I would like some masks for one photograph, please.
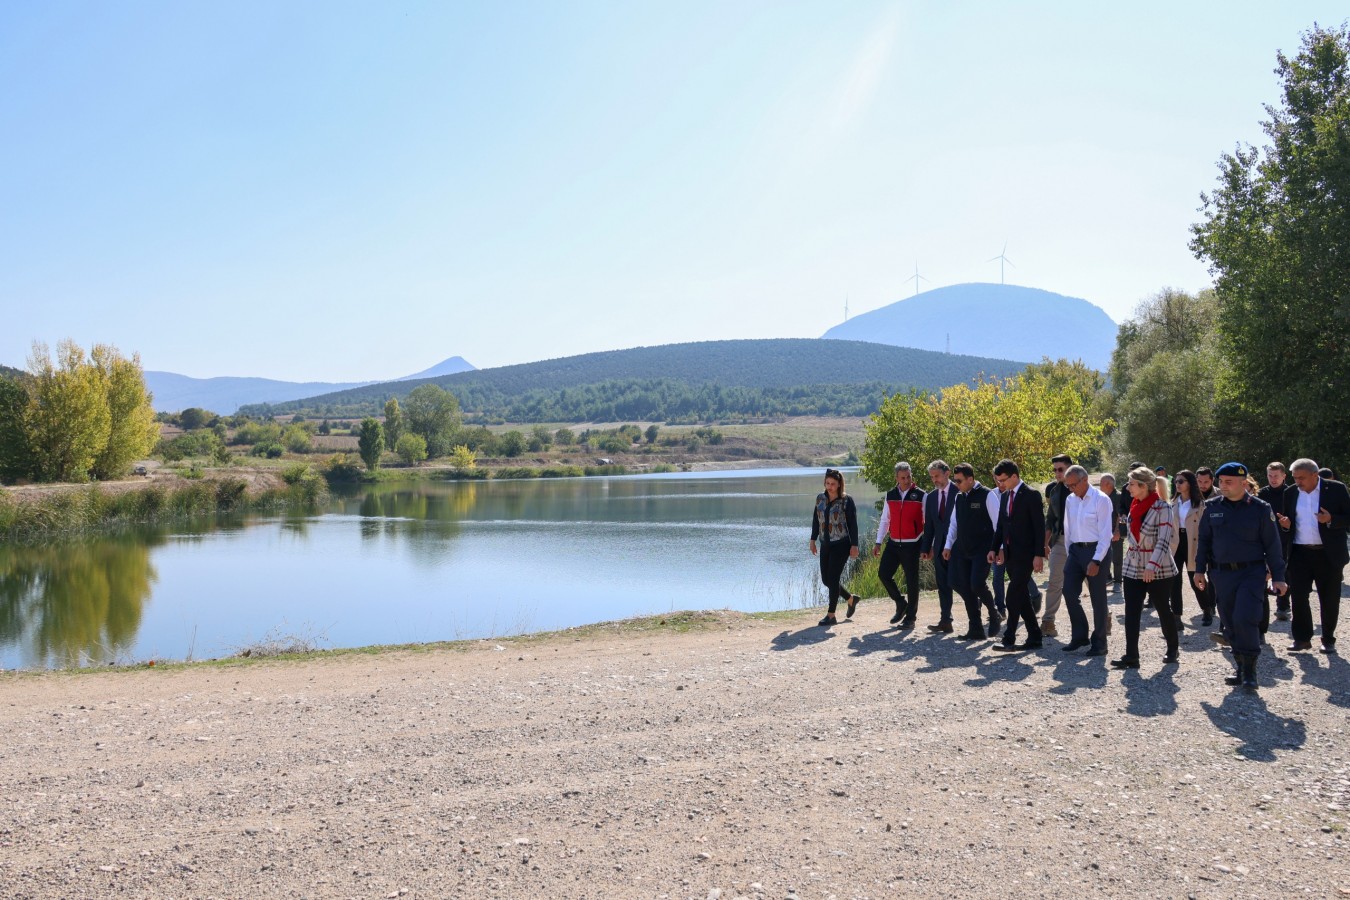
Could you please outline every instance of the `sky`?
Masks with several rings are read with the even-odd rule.
[[[1211,277],[1187,246],[1203,192],[1214,187],[1220,157],[1242,143],[1263,144],[1263,104],[1278,102],[1276,51],[1296,52],[1303,30],[1344,20],[1343,2],[1150,3],[616,2],[82,2],[0,3],[0,363],[22,367],[34,342],[112,343],[148,368],[196,376],[249,375],[295,380],[377,380],[411,373],[458,354],[480,368],[635,346],[731,338],[816,337],[843,319],[913,295],[916,266],[924,288],[1000,278],[998,256],[1006,245],[1006,281],[1089,299],[1119,321],[1160,288],[1202,289]]]

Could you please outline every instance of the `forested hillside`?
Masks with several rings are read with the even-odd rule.
[[[256,415],[298,413],[332,416],[378,415],[389,398],[403,398],[419,384],[436,383],[455,395],[469,421],[543,422],[548,421],[653,420],[679,422],[788,415],[865,415],[875,410],[885,395],[910,388],[935,389],[984,375],[1008,376],[1024,367],[1013,361],[963,356],[862,342],[815,339],[781,339],[700,342],[604,352],[419,380],[372,385],[287,403],[245,407],[241,412]]]

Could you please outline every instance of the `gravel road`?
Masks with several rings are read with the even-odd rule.
[[[1048,640],[1043,651],[1006,657],[925,631],[937,608],[929,596],[918,632],[899,634],[886,624],[890,603],[863,603],[855,622],[820,630],[815,610],[760,620],[729,612],[696,616],[692,630],[601,627],[576,634],[311,659],[132,671],[0,675],[0,895],[5,898],[466,897],[893,898],[1349,896],[1350,666],[1342,657],[1285,653],[1287,622],[1261,661],[1258,696],[1224,687],[1228,665],[1199,629],[1187,629],[1181,666],[1162,669],[1163,642],[1154,620],[1142,639],[1143,668],[1123,675]]]

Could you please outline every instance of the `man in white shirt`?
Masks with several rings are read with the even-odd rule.
[[[1066,470],[1063,484],[1069,491],[1065,504],[1064,529],[1066,555],[1063,594],[1072,625],[1071,642],[1063,648],[1067,653],[1088,646],[1088,656],[1105,656],[1107,652],[1107,626],[1108,618],[1107,595],[1108,560],[1114,529],[1114,510],[1110,499],[1097,488],[1089,485],[1087,469],[1074,464]],[[1089,639],[1087,619],[1081,604],[1082,585],[1086,579],[1093,612],[1093,629]]]

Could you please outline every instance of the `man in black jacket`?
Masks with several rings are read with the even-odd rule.
[[[1000,510],[1000,497],[998,491],[991,491],[976,480],[972,466],[967,462],[953,467],[952,478],[960,493],[945,542],[944,557],[948,562],[953,586],[963,599],[968,619],[968,630],[960,639],[974,641],[986,638],[986,631],[981,622],[981,606],[989,611],[988,637],[996,637],[1001,621],[987,582],[990,569],[989,551]]]
[[[1001,562],[1008,572],[1009,580],[1007,591],[1007,624],[1001,644],[995,645],[994,650],[1006,651],[1033,649],[1042,647],[1042,634],[1030,601],[1028,585],[1033,572],[1040,573],[1043,569],[1046,542],[1045,517],[1040,495],[1020,480],[1020,468],[1012,461],[1004,458],[994,469],[995,481],[1005,493],[1000,508],[999,519],[988,558],[990,562]],[[1025,644],[1015,645],[1017,626],[1022,619],[1027,624],[1027,640]]]
[[[1258,498],[1269,504],[1276,513],[1282,513],[1284,506],[1283,494],[1287,491],[1295,488],[1287,480],[1287,473],[1284,464],[1279,461],[1273,461],[1266,467],[1267,485],[1259,490]],[[1280,620],[1288,620],[1290,616],[1290,599],[1288,594],[1277,598],[1276,618]],[[1288,562],[1286,547],[1286,561]]]
[[[1334,654],[1344,568],[1350,558],[1346,542],[1347,528],[1350,524],[1350,494],[1343,483],[1320,478],[1316,462],[1304,457],[1289,466],[1297,489],[1284,491],[1282,513],[1276,517],[1283,537],[1293,618],[1291,651],[1310,650],[1313,631],[1310,600],[1311,589],[1315,584],[1319,597],[1322,628],[1322,653]]]
[[[1068,492],[1063,483],[1068,467],[1074,464],[1073,458],[1066,454],[1058,454],[1051,459],[1055,479],[1045,487],[1047,507],[1044,517],[1046,526],[1045,535],[1045,554],[1049,562],[1049,575],[1045,595],[1045,603],[1040,626],[1046,636],[1057,637],[1056,617],[1063,599],[1064,570],[1067,559],[1067,551],[1064,541],[1064,513]]]
[[[933,561],[940,607],[940,622],[935,626],[930,626],[930,630],[948,633],[953,632],[952,619],[953,598],[947,561],[941,556],[958,492],[950,480],[950,467],[941,459],[930,462],[927,470],[935,488],[924,496],[924,529],[920,544],[921,558]],[[917,603],[909,608],[900,628],[913,628]]]

